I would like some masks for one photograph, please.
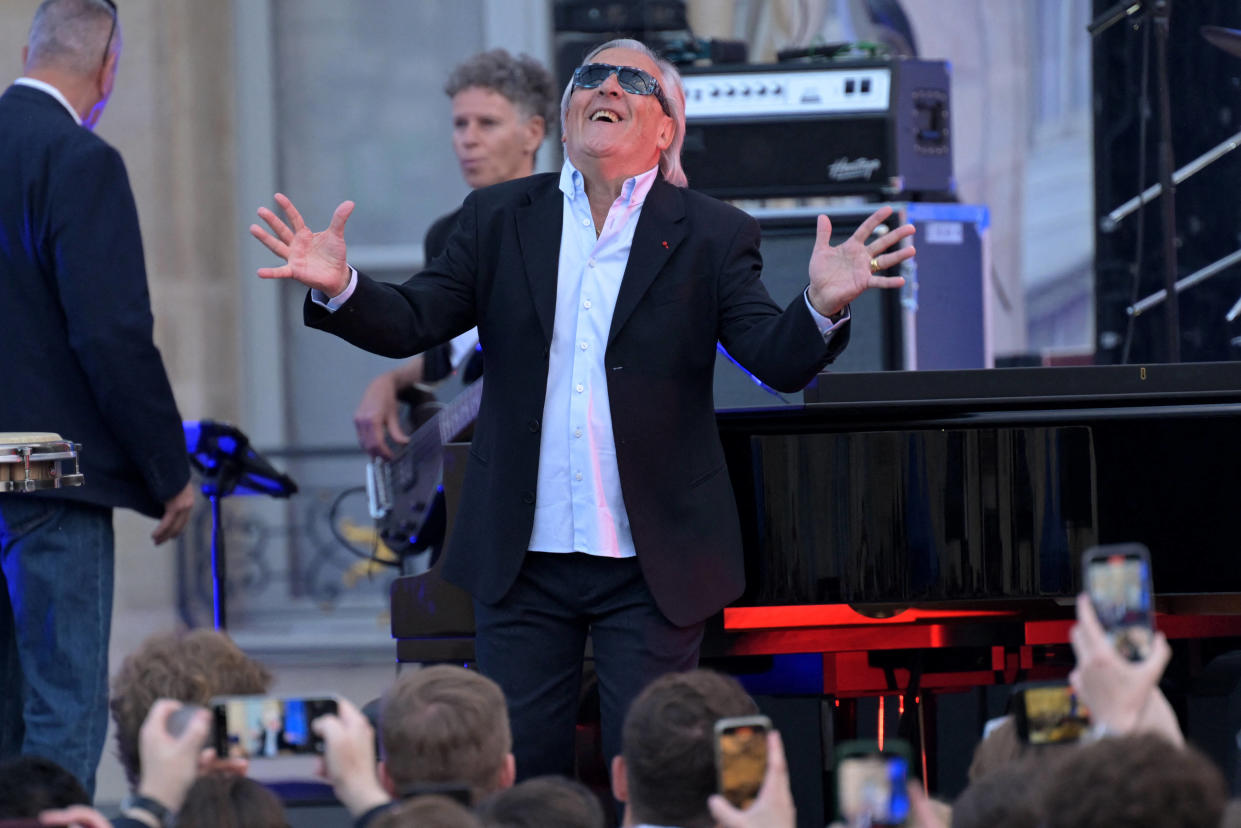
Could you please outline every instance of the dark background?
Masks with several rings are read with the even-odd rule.
[[[1201,25],[1219,25],[1241,30],[1241,5],[1234,0],[1172,0],[1168,52],[1174,168],[1179,168],[1241,130],[1241,60],[1207,43],[1199,34]],[[1126,23],[1113,26],[1093,40],[1095,217],[1103,216],[1139,192],[1139,126],[1141,118],[1142,33]],[[1241,248],[1241,152],[1232,152],[1176,187],[1176,227],[1178,243],[1178,280]],[[1096,361],[1102,364],[1121,363],[1138,245],[1138,213],[1124,219],[1115,233],[1103,233],[1096,222]],[[1241,350],[1229,343],[1241,333],[1241,319],[1228,324],[1223,317],[1241,294],[1241,266],[1234,266],[1180,294],[1181,361],[1241,359]],[[1161,204],[1158,199],[1146,205],[1142,264],[1137,293],[1139,299],[1163,287]],[[1165,361],[1165,316],[1160,306],[1136,318],[1129,363]],[[1146,187],[1158,182],[1159,130],[1155,39],[1152,31],[1149,85],[1151,106],[1144,166]],[[1095,15],[1112,6],[1112,0],[1094,0]]]

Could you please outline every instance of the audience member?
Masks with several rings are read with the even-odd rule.
[[[1150,655],[1141,662],[1131,662],[1120,654],[1099,623],[1089,597],[1082,593],[1077,599],[1077,623],[1072,627],[1070,636],[1077,663],[1069,678],[1079,697],[1091,711],[1091,718],[1097,729],[1110,734],[1155,733],[1178,745],[1184,745],[1184,738],[1173,710],[1157,685],[1172,655],[1164,633],[1155,633]]]
[[[35,755],[13,758],[0,763],[0,820],[35,817],[45,810],[66,808],[72,805],[90,805],[91,798],[83,786],[71,772],[51,760]]]
[[[1015,762],[1021,762],[1028,759],[1033,764],[1053,760],[1056,756],[1076,747],[1074,742],[1039,744],[1030,744],[1022,740],[1018,734],[1015,721],[1012,716],[1008,716],[976,745],[968,773],[968,780],[973,785],[992,772],[1003,769]]]
[[[136,784],[140,771],[138,732],[155,699],[164,698],[205,706],[214,695],[266,693],[273,678],[265,667],[248,657],[226,636],[216,631],[200,629],[186,632],[161,633],[150,637],[133,653],[125,659],[113,678],[110,705],[115,724],[118,756],[131,786]]]
[[[999,825],[1008,828],[1038,828],[1041,822],[1046,789],[1053,771],[1066,754],[1063,750],[1046,751],[1030,750],[1022,757],[1013,759],[1001,766],[988,768],[978,779],[972,779],[970,785],[954,802],[951,817],[951,828],[992,828]],[[1047,746],[1075,750],[1076,744],[1068,743],[1062,746]]]
[[[420,785],[462,784],[469,789],[474,802],[490,793],[512,787],[516,773],[505,697],[497,684],[479,673],[450,665],[435,665],[403,674],[384,696],[380,710],[381,779],[391,796],[403,797],[415,792]]]
[[[1218,828],[1227,802],[1227,788],[1220,771],[1204,756],[1194,749],[1176,747],[1160,734],[1143,734],[1105,738],[1067,754],[1048,782],[1043,827],[1052,828]]]
[[[255,780],[233,774],[210,773],[198,777],[187,792],[184,802],[176,817],[176,828],[288,828],[288,821],[282,803],[274,793]]]
[[[373,828],[483,828],[479,819],[463,805],[445,796],[435,795],[423,795],[406,800],[387,809],[368,824]]]
[[[617,799],[626,804],[624,825],[628,827],[643,825],[674,826],[681,828],[703,828],[716,824],[707,803],[717,788],[714,748],[714,723],[722,718],[757,714],[757,706],[735,679],[707,670],[667,674],[655,680],[633,701],[623,724],[621,753],[612,763],[613,790]],[[772,737],[778,751],[770,758],[766,795],[771,801],[788,797],[788,814],[793,810],[786,777],[780,778],[782,762],[778,738]],[[779,825],[784,823],[773,821],[766,824]]]
[[[530,779],[484,799],[475,810],[486,828],[606,828],[605,815],[598,799],[591,790],[576,781],[556,776],[542,776]]]

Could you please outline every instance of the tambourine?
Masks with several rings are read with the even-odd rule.
[[[0,432],[0,493],[24,492],[83,485],[84,477],[80,470],[78,459],[81,445],[64,439],[57,433],[18,433]],[[67,460],[73,460],[73,473],[65,473],[60,464]]]

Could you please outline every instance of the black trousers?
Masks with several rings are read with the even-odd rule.
[[[479,669],[502,687],[508,700],[518,780],[549,773],[573,776],[574,740],[586,637],[591,637],[600,693],[603,748],[608,766],[621,749],[621,729],[628,706],[648,683],[662,674],[696,668],[705,624],[677,628],[658,610],[635,558],[615,559],[575,553],[569,554],[529,552],[515,584],[497,606],[475,601],[476,656]]]

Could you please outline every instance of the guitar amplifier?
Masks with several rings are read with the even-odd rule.
[[[944,197],[954,192],[949,102],[950,66],[944,61],[892,58],[797,65],[754,65],[683,69],[687,125],[683,162],[691,187],[719,198],[751,198],[871,195],[885,199],[900,195],[923,194]]]

